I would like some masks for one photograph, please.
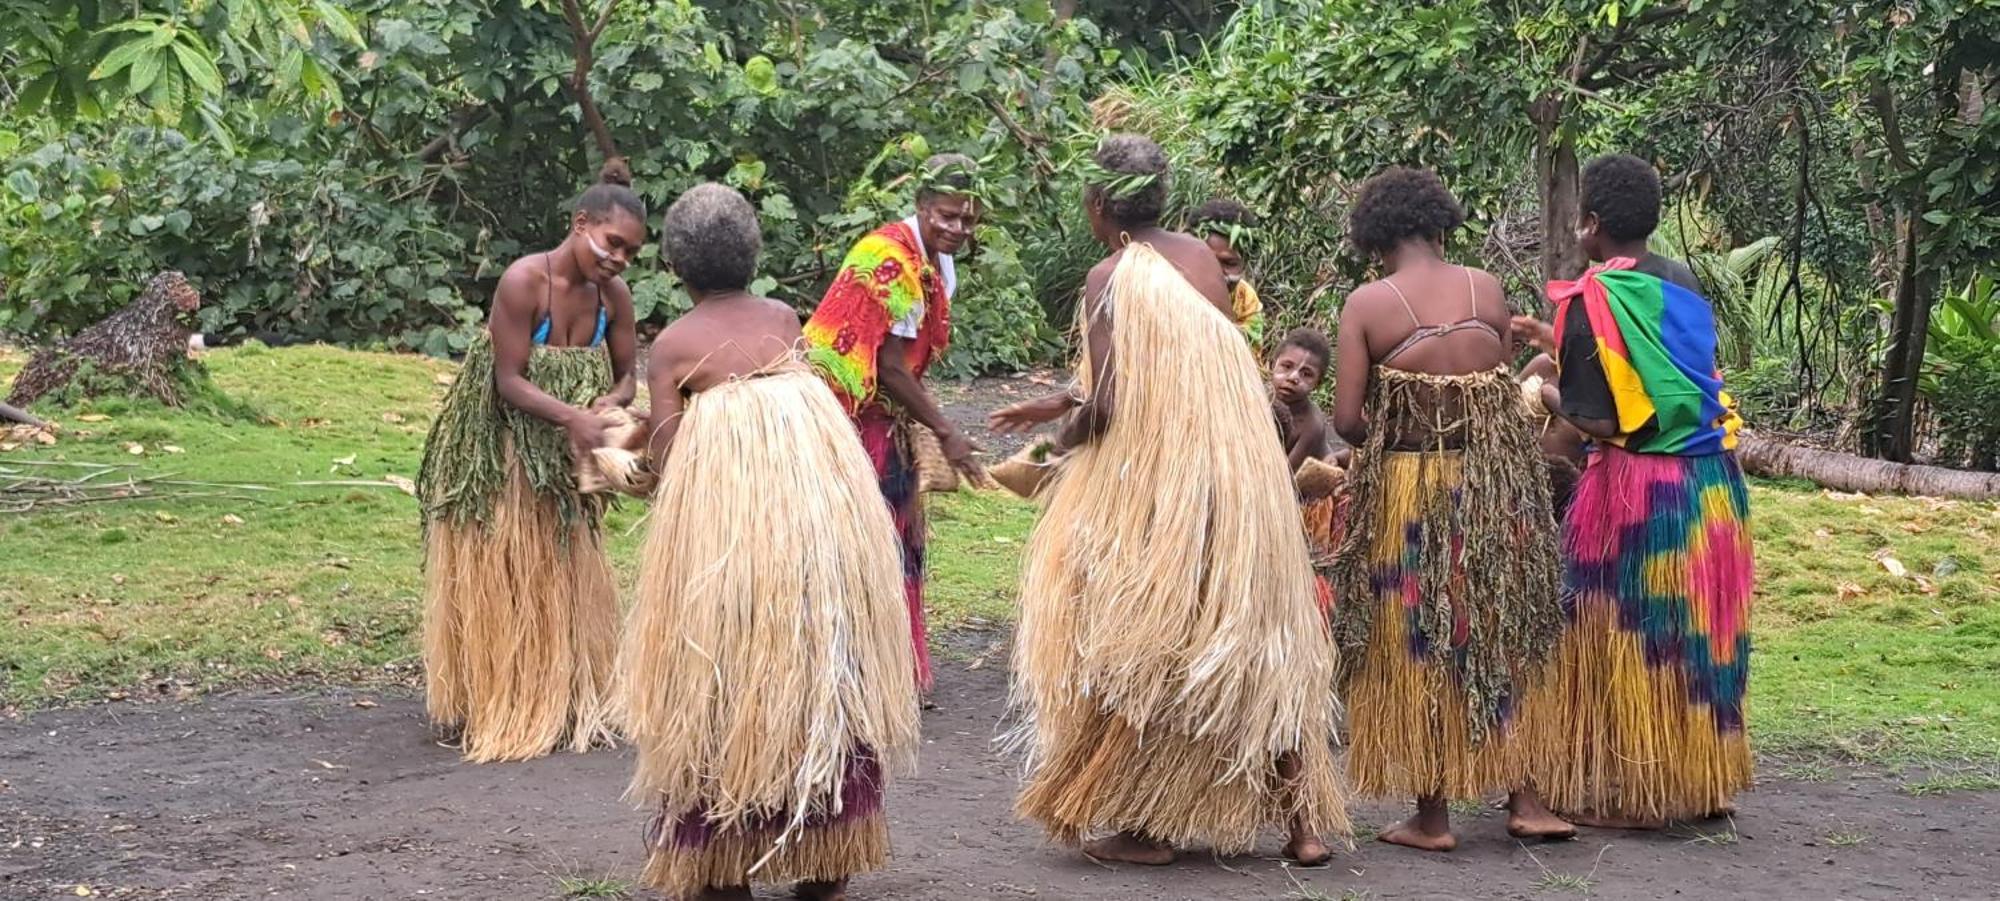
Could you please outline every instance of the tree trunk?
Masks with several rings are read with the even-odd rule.
[[[1545,280],[1574,278],[1582,271],[1584,262],[1576,235],[1580,194],[1580,174],[1574,139],[1561,130],[1561,100],[1550,96],[1538,102],[1531,114],[1538,132],[1535,162],[1541,209],[1541,273]]]
[[[1805,479],[1828,489],[1875,494],[1899,494],[1979,500],[2000,499],[2000,473],[1968,472],[1941,467],[1906,464],[1787,444],[1745,432],[1741,437],[1737,457],[1746,472],[1760,477]]]
[[[1876,399],[1872,407],[1870,425],[1863,438],[1863,452],[1891,461],[1908,462],[1914,451],[1914,418],[1920,375],[1926,349],[1930,311],[1934,298],[1934,274],[1927,271],[1920,256],[1921,223],[1910,209],[1899,213],[1896,276],[1888,347],[1884,357]]]

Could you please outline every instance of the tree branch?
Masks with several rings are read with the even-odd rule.
[[[607,26],[618,0],[605,0],[604,5],[588,33],[589,40],[594,44]]]
[[[991,97],[981,97],[988,107],[1016,139],[1035,159],[1037,168],[1046,176],[1052,176],[1056,171],[1056,167],[1043,151],[1042,146],[1047,143],[1046,139],[1032,133],[1018,123],[1000,102]]]
[[[0,402],[0,420],[11,421],[38,428],[45,427],[47,422],[26,411]]]
[[[420,149],[414,157],[420,162],[428,164],[437,161],[447,150],[451,149],[465,132],[493,115],[492,109],[484,105],[479,105],[462,110],[453,120],[444,132],[435,137]]]
[[[1624,46],[1626,37],[1632,29],[1643,30],[1651,26],[1687,13],[1687,8],[1684,3],[1652,8],[1632,18],[1622,18],[1613,30],[1610,36],[1587,62],[1573,68],[1570,81],[1579,85],[1590,78],[1611,61]]]
[[[610,132],[589,92],[588,76],[594,61],[592,54],[595,41],[606,24],[618,0],[606,0],[595,27],[586,27],[577,0],[563,0],[562,4],[565,18],[572,33],[575,62],[570,82],[571,93],[578,104],[581,116],[607,162],[620,157]]]
[[[1901,128],[1899,116],[1895,101],[1886,81],[1880,73],[1876,72],[1870,78],[1867,100],[1874,109],[1883,128],[1886,146],[1893,164],[1901,172],[1907,173],[1914,169]]]

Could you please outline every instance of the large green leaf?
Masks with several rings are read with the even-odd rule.
[[[152,51],[150,41],[145,38],[134,38],[118,45],[106,54],[103,58],[90,72],[90,79],[95,80],[104,79],[116,74]]]
[[[129,93],[135,96],[141,95],[151,86],[162,70],[166,54],[159,51],[148,51],[130,65],[127,89]]]
[[[195,87],[206,94],[215,95],[223,93],[225,87],[220,73],[212,60],[200,50],[183,41],[178,41],[171,45],[174,53],[180,64],[180,70]]]
[[[313,0],[313,7],[318,14],[320,23],[337,39],[356,47],[365,46],[365,40],[345,10],[327,0]]]

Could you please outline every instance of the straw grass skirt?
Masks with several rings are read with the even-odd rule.
[[[1523,731],[1529,741],[1536,785],[1553,810],[1648,821],[1707,816],[1725,808],[1751,782],[1752,757],[1745,731],[1744,708],[1748,675],[1753,568],[1747,492],[1734,455],[1678,456],[1633,453],[1605,446],[1592,455],[1571,501],[1564,528],[1566,629],[1548,673],[1525,707]]]
[[[1030,771],[1016,810],[1070,845],[1107,833],[1128,831],[1171,846],[1234,853],[1252,848],[1260,828],[1299,814],[1316,832],[1348,832],[1333,754],[1335,656],[1316,604],[1314,579],[1291,480],[1256,362],[1232,322],[1184,281],[1173,266],[1145,244],[1127,248],[1104,300],[1115,310],[1114,355],[1119,367],[1117,407],[1107,432],[1072,453],[1043,492],[1046,506],[1027,547],[1014,666],[1014,694]],[[1296,781],[1283,785],[1275,772],[1287,755],[1301,764]]]
[[[1525,773],[1513,741],[1515,707],[1537,677],[1561,630],[1559,555],[1541,454],[1527,423],[1519,414],[1519,393],[1504,367],[1450,377],[1377,367],[1371,372],[1367,412],[1371,429],[1367,442],[1355,450],[1344,533],[1332,569],[1337,598],[1334,630],[1349,668],[1342,680],[1351,746],[1346,768],[1355,793],[1372,797],[1477,797],[1486,792],[1519,787]],[[1391,449],[1389,435],[1411,449]]]
[[[1349,527],[1363,532],[1368,563],[1379,591],[1340,599],[1345,603],[1376,605],[1373,632],[1345,686],[1350,740],[1348,775],[1353,791],[1362,796],[1403,798],[1438,795],[1473,799],[1485,792],[1518,786],[1522,770],[1505,737],[1509,726],[1504,708],[1482,736],[1476,737],[1464,712],[1469,705],[1458,679],[1453,651],[1467,642],[1471,609],[1457,611],[1453,629],[1454,649],[1432,649],[1418,622],[1420,606],[1416,574],[1428,549],[1409,541],[1429,508],[1462,488],[1462,453],[1389,453],[1384,463],[1383,498]],[[1460,567],[1449,586],[1457,601],[1476,598],[1478,587],[1468,583]],[[1447,541],[1459,546],[1472,537],[1456,532]]]
[[[423,631],[427,715],[439,729],[459,733],[466,761],[528,760],[564,747],[579,752],[613,741],[608,705],[619,615],[614,578],[598,534],[603,503],[577,494],[565,435],[555,427],[504,405],[494,391],[490,347],[483,339],[472,349],[428,438],[418,488],[425,507],[426,585]],[[559,399],[582,407],[610,387],[609,366],[602,349],[538,348],[529,360],[528,378]]]
[[[885,769],[908,769],[919,737],[917,688],[895,525],[880,496],[873,467],[834,394],[809,370],[786,370],[716,386],[693,397],[662,472],[642,558],[637,602],[628,621],[619,659],[620,710],[638,759],[629,797],[660,808],[650,829],[645,883],[673,897],[709,886],[836,879],[882,866],[889,846],[881,805]]]

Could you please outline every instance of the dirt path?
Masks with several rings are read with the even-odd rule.
[[[626,752],[562,755],[524,764],[469,766],[427,739],[419,701],[405,697],[263,693],[144,707],[118,705],[38,715],[0,725],[0,899],[76,897],[78,884],[105,898],[548,899],[561,897],[558,878],[629,880],[641,864],[640,815],[618,801],[631,763]],[[1769,779],[1743,799],[1739,820],[1657,834],[1587,832],[1581,841],[1526,848],[1506,837],[1497,813],[1464,817],[1460,852],[1431,857],[1366,841],[1324,871],[1288,871],[1263,855],[1219,862],[1200,856],[1160,870],[1098,866],[1044,842],[1035,830],[1010,818],[1014,769],[991,749],[1005,693],[1004,654],[973,670],[962,655],[940,673],[939,708],[926,716],[922,771],[891,790],[896,856],[889,870],[858,881],[855,899],[1116,899],[1555,898],[1580,895],[1578,876],[1601,898],[1990,898],[2000,866],[2000,792],[1912,798],[1886,778],[1847,774],[1820,783]],[[1358,807],[1357,823],[1380,827],[1400,814],[1393,804]],[[1258,848],[1274,856],[1280,840],[1274,832]]]

